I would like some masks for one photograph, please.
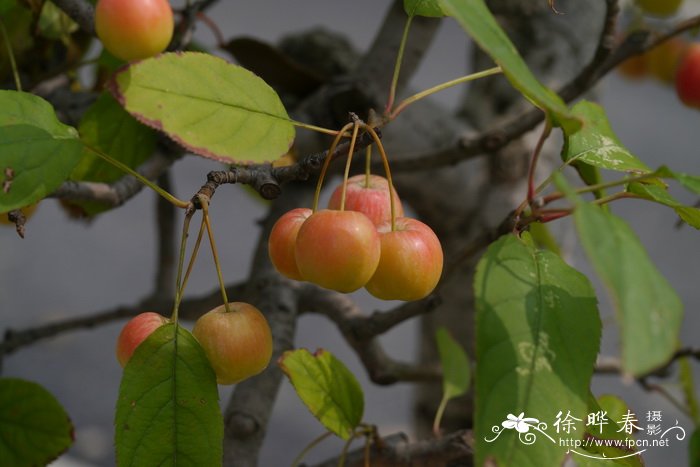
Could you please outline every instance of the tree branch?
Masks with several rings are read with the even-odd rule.
[[[545,114],[538,108],[531,108],[514,115],[503,117],[489,129],[474,136],[462,137],[455,145],[434,152],[398,160],[392,161],[392,171],[397,173],[422,170],[455,164],[484,154],[491,153],[503,148],[511,142],[533,129],[543,121]],[[665,34],[656,36],[650,31],[637,31],[616,47],[611,49],[610,43],[614,19],[618,11],[617,2],[613,0],[606,0],[607,14],[599,45],[592,61],[574,78],[557,92],[566,102],[570,102],[587,92],[610,71],[633,55],[645,53],[665,41],[688,30],[700,26],[700,15],[682,22]]]
[[[61,199],[95,201],[114,207],[120,206],[137,194],[144,188],[143,184],[131,175],[126,175],[115,182],[109,184],[99,182],[77,181],[66,181],[55,191],[49,197]],[[157,152],[137,169],[138,173],[150,180],[157,180],[172,164],[174,159],[166,156],[160,152]]]
[[[435,305],[429,300],[417,302],[415,307],[405,305],[392,312],[382,313],[378,312],[368,317],[364,316],[359,308],[348,295],[320,288],[310,284],[302,284],[298,294],[298,305],[300,313],[308,312],[321,314],[327,317],[337,325],[344,338],[359,357],[373,382],[383,385],[392,384],[401,381],[438,381],[442,374],[436,366],[423,366],[396,361],[387,355],[375,336],[390,322],[397,324],[405,319],[430,311],[430,305]],[[370,326],[371,331],[363,330],[364,325]]]
[[[378,442],[373,443],[369,451],[369,462],[365,462],[365,453],[364,448],[356,449],[346,456],[345,467],[363,467],[367,465],[386,467],[433,467],[446,466],[461,460],[470,459],[473,454],[472,441],[472,433],[467,430],[459,430],[439,438],[410,442],[407,436],[402,433],[394,434],[383,438],[379,438]],[[339,463],[339,458],[331,458],[312,467],[336,467]]]
[[[254,467],[258,465],[259,452],[265,436],[268,423],[283,375],[275,363],[284,351],[293,348],[298,314],[296,291],[296,282],[282,278],[270,263],[267,242],[270,230],[278,218],[292,206],[296,206],[311,199],[311,191],[305,186],[295,186],[287,191],[287,195],[273,203],[265,221],[259,239],[246,289],[247,299],[262,311],[270,324],[273,340],[273,354],[270,366],[259,375],[237,384],[225,409],[224,454],[223,462],[225,466],[245,467]]]
[[[85,316],[70,318],[18,331],[6,328],[3,340],[0,344],[0,358],[39,341],[77,330],[93,328],[119,319],[130,318],[147,310],[153,311],[166,316],[170,314],[173,304],[171,298],[148,298],[140,302],[132,305],[122,305],[103,311],[92,313]],[[218,287],[205,295],[183,300],[180,306],[179,315],[182,320],[196,320],[199,316],[221,304],[221,292]],[[227,295],[245,299],[245,284],[239,283],[227,287]]]

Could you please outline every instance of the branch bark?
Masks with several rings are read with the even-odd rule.
[[[401,433],[388,436],[380,439],[378,443],[373,443],[369,451],[369,462],[366,462],[364,449],[358,449],[349,453],[345,462],[345,467],[362,467],[369,465],[376,467],[445,467],[449,465],[456,465],[457,461],[470,459],[473,452],[471,445],[472,433],[466,430],[459,430],[439,438],[410,442],[407,436]],[[336,467],[339,463],[339,458],[333,458],[313,466],[314,467]]]

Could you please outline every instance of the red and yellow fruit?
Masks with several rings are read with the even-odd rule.
[[[153,312],[144,312],[131,319],[124,327],[117,339],[116,354],[118,361],[123,368],[130,359],[138,346],[157,329],[168,322],[168,319],[157,313]]]
[[[360,212],[352,211],[321,210],[314,213],[304,222],[299,230],[295,245],[295,259],[303,279],[329,289],[347,293],[363,287],[375,272],[380,256],[380,241],[376,228],[369,218]]]
[[[375,297],[386,300],[401,300],[408,301],[417,300],[425,297],[433,291],[441,277],[443,265],[443,253],[439,240],[433,231],[425,224],[415,219],[409,218],[397,218],[395,222],[395,230],[391,231],[391,223],[387,222],[379,226],[378,230],[380,235],[381,245],[380,261],[374,274],[365,287]]]
[[[210,363],[216,374],[217,382],[224,385],[233,384],[260,373],[268,366],[272,354],[273,344],[271,332],[267,320],[257,308],[247,303],[239,302],[231,302],[229,306],[230,312],[222,305],[204,314],[197,320],[193,329],[193,334],[203,349]]]
[[[376,226],[391,219],[391,214],[388,182],[386,178],[376,175],[362,175],[351,176],[347,181],[345,205],[346,210],[363,212]],[[339,210],[341,205],[342,184],[332,194],[327,207],[333,210]],[[397,217],[403,217],[403,209],[398,194],[393,190],[394,205]]]
[[[312,210],[307,208],[296,208],[286,213],[278,219],[271,231],[268,241],[268,249],[270,258],[277,271],[289,278],[296,280],[303,280],[302,276],[297,265],[295,254],[295,246],[298,233],[301,226],[312,214]]]
[[[689,107],[700,108],[700,44],[692,44],[687,50],[680,62],[677,71],[675,84],[677,95],[682,102]]]
[[[95,9],[95,27],[97,35],[107,50],[118,58],[128,61],[147,58],[158,54],[165,50],[173,36],[173,13],[168,0],[99,0]]]

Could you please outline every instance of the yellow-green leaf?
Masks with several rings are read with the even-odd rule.
[[[294,128],[277,94],[261,79],[249,71],[210,54],[189,52],[185,53],[169,53],[131,64],[118,72],[108,86],[112,93],[127,111],[143,123],[163,131],[190,151],[205,157],[228,163],[245,162],[269,162],[278,158],[288,150],[294,140]]]
[[[329,352],[320,348],[312,355],[306,348],[285,352],[280,359],[279,364],[282,370],[289,378],[299,396],[316,418],[329,430],[345,440],[349,439],[362,419],[364,408],[364,400],[361,387],[349,369]]]

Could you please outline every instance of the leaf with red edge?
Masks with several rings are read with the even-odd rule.
[[[131,64],[119,70],[108,84],[110,90],[119,103],[132,115],[143,123],[164,132],[191,152],[226,163],[271,162],[287,152],[294,139],[294,127],[276,92],[261,79],[246,69],[209,54],[189,52],[185,53],[169,53]]]

